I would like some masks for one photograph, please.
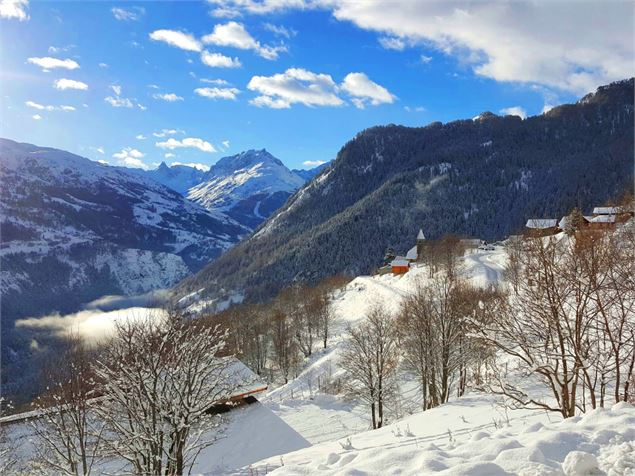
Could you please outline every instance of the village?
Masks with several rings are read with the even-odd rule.
[[[577,209],[570,214],[559,219],[555,218],[531,218],[527,220],[522,235],[509,235],[508,240],[518,239],[522,237],[528,237],[537,238],[551,236],[564,232],[603,230],[614,230],[631,220],[635,214],[632,206],[603,206],[593,208],[592,215],[584,215]],[[388,248],[384,260],[383,266],[376,270],[377,275],[391,273],[395,275],[405,274],[414,266],[425,261],[426,251],[431,242],[426,239],[424,232],[420,228],[416,240],[416,244],[403,256],[395,255],[393,248]],[[494,250],[494,244],[488,243],[484,240],[473,238],[457,238],[456,245],[464,251],[475,250],[489,251]]]

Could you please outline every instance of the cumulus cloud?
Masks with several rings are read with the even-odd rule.
[[[65,90],[69,89],[80,90],[87,90],[89,86],[85,83],[80,81],[68,79],[62,78],[64,79],[59,79],[54,82],[54,87],[59,90]]]
[[[431,56],[423,55],[423,53],[420,57],[420,62],[423,64],[427,64],[431,62],[433,58]]]
[[[140,20],[141,16],[145,14],[145,9],[141,7],[134,7],[128,8],[114,7],[110,10],[115,18],[120,21],[133,21]]]
[[[128,98],[116,97],[109,96],[104,98],[104,100],[112,106],[114,107],[121,108],[130,108],[134,107],[134,106],[133,102],[129,99]]]
[[[71,331],[92,344],[97,343],[113,335],[117,325],[130,320],[135,322],[145,319],[162,319],[166,312],[159,308],[132,307],[105,312],[98,309],[90,309],[63,316],[57,314],[41,317],[16,320],[16,327],[47,330],[61,337],[67,336]]]
[[[141,159],[145,156],[145,154],[136,149],[130,147],[126,147],[119,152],[112,155],[117,159],[120,164],[127,167],[138,168],[145,170],[149,169],[148,165],[144,163]]]
[[[610,81],[630,77],[635,69],[635,48],[633,42],[632,4],[628,2],[476,2],[465,0],[457,2],[415,2],[403,0],[393,2],[388,10],[381,1],[333,0],[324,3],[338,20],[351,22],[361,28],[387,35],[406,39],[414,44],[431,45],[471,66],[475,74],[499,81],[509,81],[540,84],[582,94]]]
[[[226,149],[228,149],[230,146],[230,142],[229,140],[225,140],[221,142],[222,146]]]
[[[96,149],[95,147],[96,152],[97,152],[103,155],[104,153],[105,155],[105,151],[103,147],[97,147]]]
[[[386,49],[401,51],[405,49],[406,45],[405,41],[401,38],[397,37],[380,37],[379,42],[382,47]]]
[[[308,161],[304,161],[303,164],[306,167],[317,167],[327,162],[320,160],[306,160]]]
[[[161,29],[152,32],[149,36],[151,40],[164,42],[174,47],[189,51],[200,52],[202,48],[201,44],[193,35],[174,30]]]
[[[523,119],[527,118],[527,114],[525,109],[519,106],[514,106],[512,107],[504,108],[499,111],[505,115],[509,115],[518,116]]]
[[[138,140],[145,140],[146,138],[147,137],[142,134],[138,134],[138,135],[134,137]]]
[[[357,72],[355,73],[349,73],[342,82],[341,89],[353,97],[352,101],[356,107],[362,109],[369,103],[375,106],[386,103],[393,103],[396,97],[382,86],[370,80],[366,74]]]
[[[0,18],[12,19],[16,19],[20,21],[25,21],[29,19],[26,9],[28,6],[28,0],[0,0]]]
[[[49,70],[59,68],[71,70],[77,69],[80,67],[78,63],[71,59],[61,59],[50,57],[31,57],[27,59],[28,63],[34,64],[40,67],[44,70]]]
[[[262,94],[249,102],[254,105],[279,109],[291,107],[295,102],[309,106],[338,106],[345,103],[337,94],[337,85],[329,74],[319,74],[299,68],[291,68],[282,73],[271,76],[253,76],[247,85],[248,89]]]
[[[198,95],[212,99],[218,99],[235,100],[240,90],[236,88],[227,88],[209,87],[204,88],[197,88],[193,91]]]
[[[404,106],[404,110],[407,112],[423,112],[425,111],[425,107],[421,106],[417,106],[413,107],[409,106]]]
[[[177,166],[177,165],[190,167],[201,171],[206,172],[210,170],[210,166],[202,163],[197,163],[191,162],[185,163],[176,161],[169,164],[172,166]],[[171,154],[165,154],[167,156],[166,157]]]
[[[75,47],[75,45],[71,44],[66,46],[62,47],[49,46],[48,51],[51,54],[55,54],[59,53],[66,52]]]
[[[176,95],[178,94],[172,93],[164,93],[162,94],[155,94],[154,93],[153,98],[161,100],[168,102],[172,102],[183,101],[183,97]]]
[[[41,120],[42,118],[42,116],[38,114],[36,114],[31,117],[35,120]]]
[[[231,21],[225,24],[219,24],[215,25],[212,33],[205,35],[202,39],[203,43],[236,48],[246,50],[253,50],[263,58],[271,60],[277,59],[280,52],[286,51],[285,45],[275,46],[260,45],[262,44],[252,37],[242,24],[234,21]]]
[[[237,57],[232,58],[219,53],[215,53],[204,51],[201,55],[201,59],[204,64],[211,67],[230,68],[237,68],[243,66]]]
[[[172,138],[162,142],[156,142],[155,145],[160,148],[172,150],[182,148],[192,148],[197,149],[203,152],[210,153],[216,152],[216,150],[212,144],[202,139],[190,137],[179,140]]]

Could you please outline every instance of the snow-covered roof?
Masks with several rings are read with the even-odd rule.
[[[593,223],[613,223],[617,220],[616,219],[615,215],[600,215],[596,217],[595,217],[590,221]]]
[[[406,257],[407,260],[417,260],[418,256],[417,250],[417,246],[415,245],[407,252]]]
[[[526,228],[537,229],[544,229],[549,228],[556,227],[558,223],[558,219],[529,219],[526,224]]]
[[[420,229],[417,237],[417,240],[425,240],[425,237],[423,232],[422,229]]]
[[[558,227],[563,230],[568,226],[570,221],[570,217],[568,216],[563,216],[558,223]]]
[[[596,215],[610,215],[620,213],[620,208],[618,207],[595,207],[593,210],[593,214]]]
[[[405,258],[401,257],[399,257],[397,258],[391,262],[391,266],[394,267],[400,267],[409,266],[409,262]]]

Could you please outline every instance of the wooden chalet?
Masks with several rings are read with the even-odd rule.
[[[408,273],[410,266],[410,262],[404,257],[396,257],[391,263],[391,269],[392,273],[396,275]]]
[[[538,237],[549,236],[554,235],[562,231],[559,227],[557,219],[546,218],[541,218],[539,219],[529,219],[525,226],[526,230],[526,234],[533,237]]]

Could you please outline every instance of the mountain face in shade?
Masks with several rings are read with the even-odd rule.
[[[559,106],[542,115],[522,119],[515,116],[500,117],[487,112],[473,119],[416,128],[391,125],[366,129],[346,144],[329,167],[297,192],[251,236],[194,276],[182,282],[178,289],[182,294],[203,288],[202,298],[219,297],[223,294],[242,293],[249,299],[264,299],[294,281],[314,282],[337,273],[366,274],[379,264],[386,248],[390,246],[404,253],[411,247],[420,227],[430,239],[450,233],[492,240],[520,231],[530,217],[560,217],[577,205],[585,212],[633,187],[633,78],[602,87],[573,104]]]
[[[249,230],[223,214],[210,212],[167,187],[124,168],[107,166],[64,151],[0,139],[0,179],[2,183],[0,217],[2,229],[0,248],[2,263],[2,324],[21,316],[75,310],[80,304],[107,294],[137,294],[153,289],[168,287],[204,266],[247,234]]]

